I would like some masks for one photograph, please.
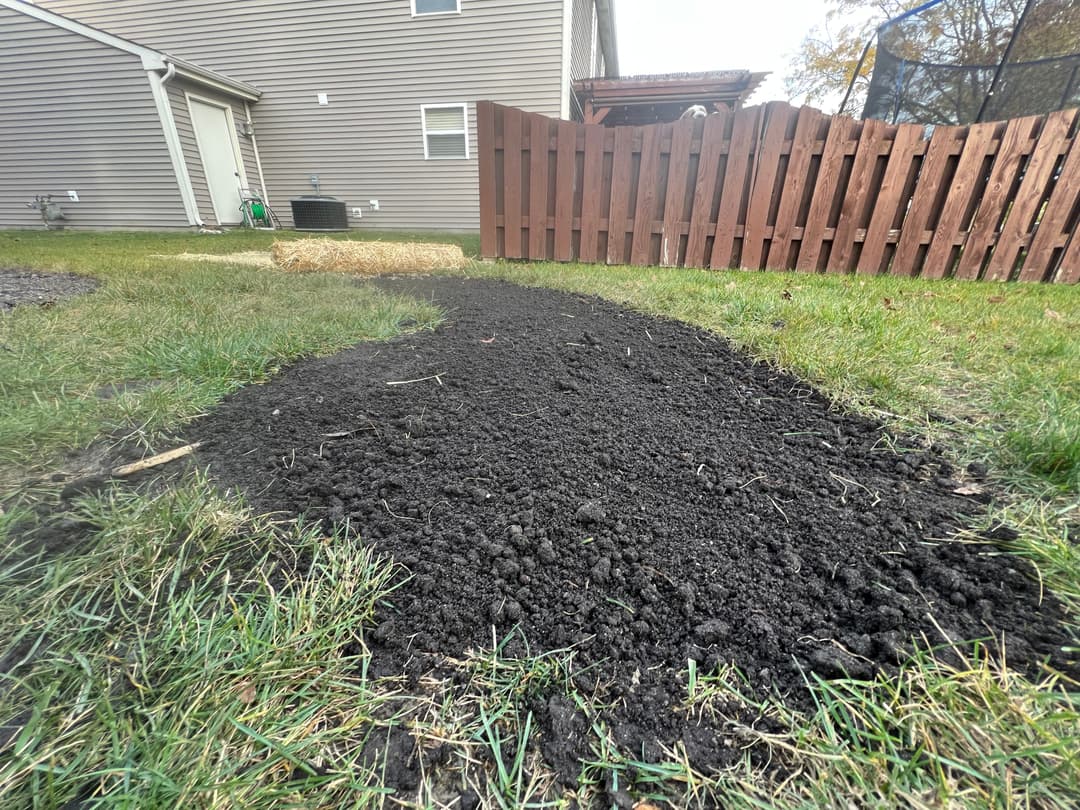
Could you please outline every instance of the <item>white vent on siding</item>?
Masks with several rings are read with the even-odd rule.
[[[453,105],[421,105],[421,112],[425,159],[467,159],[469,155],[468,148],[467,104],[455,104]]]

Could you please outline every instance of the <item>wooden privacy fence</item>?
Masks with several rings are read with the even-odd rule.
[[[482,256],[644,265],[791,270],[998,280],[1012,279],[1074,283],[1080,278],[1080,238],[1073,235],[1080,212],[1080,140],[1076,110],[962,127],[938,126],[929,135],[921,125],[860,121],[778,103],[669,124],[611,128],[560,121],[484,101],[477,104]]]

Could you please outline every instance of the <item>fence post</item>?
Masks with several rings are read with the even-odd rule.
[[[496,189],[495,166],[496,151],[494,119],[495,114],[494,105],[491,101],[478,101],[476,105],[479,173],[480,233],[481,255],[486,258],[494,258],[498,255],[496,225]]]

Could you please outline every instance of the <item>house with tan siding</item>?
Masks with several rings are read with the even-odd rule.
[[[260,188],[285,224],[290,225],[290,199],[318,193],[345,201],[351,228],[477,230],[478,216],[475,101],[487,99],[556,117],[582,117],[572,86],[577,79],[618,74],[612,0],[186,0],[180,4],[137,0],[0,0],[0,227],[41,227],[40,213],[26,206],[36,195],[50,194],[61,204],[68,228],[184,228],[228,226],[239,222],[239,188]]]

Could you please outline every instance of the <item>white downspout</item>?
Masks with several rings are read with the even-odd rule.
[[[163,132],[178,185],[182,203],[190,226],[200,227],[204,224],[199,214],[198,207],[172,110],[165,85],[175,77],[176,65],[157,59],[148,59],[144,58],[143,62],[162,126]],[[157,72],[165,68],[164,77]]]
[[[262,165],[253,122],[251,116],[249,103],[244,100],[246,120],[252,134],[251,135],[252,146],[255,158],[258,176],[259,176],[260,188],[263,199],[267,206],[270,206],[270,201],[269,192],[266,186]]]

